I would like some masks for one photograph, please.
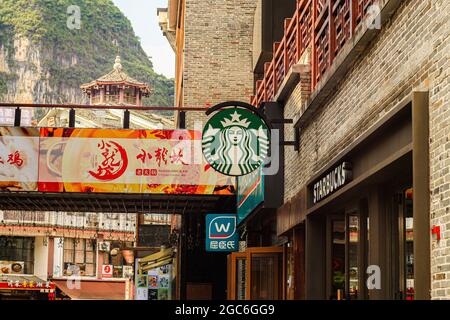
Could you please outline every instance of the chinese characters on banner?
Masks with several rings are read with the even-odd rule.
[[[39,129],[27,128],[0,127],[0,191],[8,190],[11,191],[33,191],[37,190],[38,174],[39,142]]]
[[[2,128],[2,148],[0,152],[0,173],[4,189],[49,192],[88,192],[133,193],[196,194],[234,194],[235,179],[219,174],[204,162],[201,150],[200,133],[186,130],[125,130],[48,128],[34,129],[11,129]],[[16,171],[11,171],[7,166],[13,166]]]
[[[52,283],[48,281],[37,281],[29,280],[23,279],[25,280],[8,280],[6,283],[8,288],[31,290],[35,289],[39,290],[40,289],[47,289],[54,290],[56,286]],[[5,284],[3,286],[6,288]]]

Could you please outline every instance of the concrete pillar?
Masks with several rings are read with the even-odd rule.
[[[428,92],[414,92],[412,101],[413,153],[413,215],[414,237],[414,277],[415,299],[420,300],[427,300],[431,298],[431,274],[430,251],[431,243],[430,235],[431,231],[430,222],[430,170],[429,159],[430,155],[429,150],[429,96]]]
[[[48,277],[49,248],[48,241],[48,237],[35,237],[34,260],[34,275],[46,281],[47,281]]]
[[[388,245],[388,235],[390,234],[387,228],[387,223],[385,203],[382,187],[373,187],[369,193],[368,204],[369,226],[369,258],[368,265],[375,265],[380,268],[381,278],[381,289],[369,289],[369,296],[371,300],[376,300],[389,299],[390,277],[390,269],[388,263],[387,251]],[[366,285],[366,282],[361,285]]]
[[[139,89],[136,89],[137,93],[136,91],[136,106],[140,106],[141,104],[141,93]]]
[[[326,294],[326,234],[326,220],[321,216],[311,217],[313,216],[306,216],[306,244],[305,253],[306,259],[305,274],[306,300],[314,299],[327,299]]]
[[[102,269],[104,262],[103,256],[103,252],[100,252],[99,249],[98,243],[102,241],[103,241],[103,235],[99,235],[97,239],[96,253],[97,259],[97,272],[96,277],[97,275],[97,279],[102,279]]]
[[[100,88],[100,104],[104,104],[105,103],[105,99],[106,89],[104,86]]]
[[[119,87],[119,104],[123,104],[124,102],[124,87]]]

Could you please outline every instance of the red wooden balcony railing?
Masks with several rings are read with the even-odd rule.
[[[378,0],[298,0],[294,16],[285,20],[284,27],[284,35],[281,41],[273,44],[273,60],[264,64],[264,78],[256,82],[255,94],[250,98],[253,105],[259,106],[261,102],[274,100],[280,87],[288,74],[291,67],[299,62],[306,50],[311,47],[311,55],[310,60],[312,73],[311,92],[315,89],[316,85],[320,81],[344,46],[353,35],[358,25],[362,23],[370,7]]]

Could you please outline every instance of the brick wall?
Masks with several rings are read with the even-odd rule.
[[[229,0],[225,1],[209,0],[186,0],[185,25],[185,39],[183,85],[183,106],[199,106],[212,105],[229,100],[235,100],[248,101],[250,96],[253,92],[253,78],[252,61],[253,23],[256,5],[256,0]],[[186,128],[193,128],[193,123],[195,119],[205,120],[204,115],[199,113],[188,113],[186,117]]]
[[[430,157],[431,225],[438,224],[444,227],[443,239],[439,243],[433,242],[431,254],[432,299],[450,299],[450,102],[449,70],[450,34],[450,2],[445,0],[406,0],[398,10],[340,84],[334,95],[328,99],[328,103],[319,109],[307,126],[302,128],[300,150],[297,154],[291,147],[286,148],[285,170],[286,180],[285,201],[289,200],[302,188],[315,172],[319,171],[341,150],[347,146],[414,89],[430,89]],[[294,90],[285,107],[285,118],[293,118],[300,108],[302,101],[302,82]],[[293,130],[288,126],[285,139],[289,140],[293,138]]]

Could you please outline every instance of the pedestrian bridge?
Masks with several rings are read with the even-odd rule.
[[[130,120],[125,118],[129,107],[114,107],[124,109],[124,128],[113,129],[79,128],[74,125],[75,107],[64,106],[71,109],[69,126],[62,128],[21,126],[21,112],[20,106],[15,105],[15,120],[13,125],[0,125],[0,210],[84,212],[149,213],[177,214],[234,211],[235,205],[235,178],[222,175],[206,164],[201,153],[201,132],[179,129],[128,129]]]

